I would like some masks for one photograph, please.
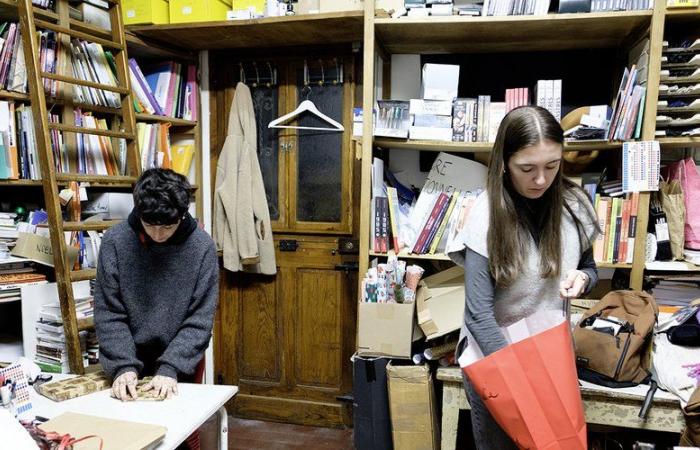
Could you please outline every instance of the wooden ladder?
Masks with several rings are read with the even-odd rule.
[[[81,222],[79,217],[72,217],[71,222],[64,222],[58,195],[61,186],[74,182],[84,182],[109,186],[117,184],[133,185],[140,172],[134,112],[130,86],[127,50],[119,0],[108,0],[111,23],[111,34],[70,18],[68,0],[57,0],[55,13],[34,7],[31,0],[18,0],[20,22],[30,94],[45,203],[48,216],[56,279],[66,341],[70,372],[82,375],[85,371],[78,332],[94,328],[93,320],[77,320],[72,282],[96,278],[96,269],[72,270],[67,259],[67,248],[64,231],[105,230],[115,222]],[[40,62],[40,44],[37,34],[37,28],[55,32],[64,49],[68,48],[71,38],[99,44],[113,52],[116,64],[118,85],[112,86],[58,74],[42,72]],[[110,137],[116,149],[117,139],[125,139],[127,146],[126,176],[104,176],[73,173],[57,173],[50,141],[52,129],[63,133],[66,144],[76,149],[76,133]],[[78,104],[73,101],[73,85],[85,86],[119,94],[122,107],[116,108]],[[111,130],[94,129],[75,126],[74,107],[110,115],[112,119]],[[58,98],[46,98],[43,79],[58,80],[62,88]],[[62,123],[48,123],[47,102],[62,107]]]

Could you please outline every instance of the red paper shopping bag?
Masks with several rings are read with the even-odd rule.
[[[521,449],[556,450],[587,450],[586,424],[579,389],[572,343],[567,321],[563,323],[508,346],[463,368],[466,375],[497,423]]]

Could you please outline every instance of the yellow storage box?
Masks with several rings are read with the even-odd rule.
[[[247,10],[252,7],[256,14],[264,14],[265,8],[265,0],[232,0],[232,10]]]
[[[169,23],[169,7],[168,0],[122,0],[122,8],[124,25],[140,24],[165,24]]]
[[[227,13],[231,8],[231,2],[223,0],[170,0],[170,23],[184,23],[210,21],[221,21],[227,19]]]

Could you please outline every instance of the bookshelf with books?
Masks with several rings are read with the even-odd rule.
[[[635,126],[640,140],[654,139],[654,122],[664,20],[665,4],[657,1],[653,10],[564,14],[560,15],[481,17],[405,17],[394,19],[375,16],[372,4],[367,4],[365,10],[367,24],[364,45],[364,78],[371,89],[365,90],[363,97],[364,120],[361,141],[363,156],[361,204],[360,274],[366,271],[371,259],[389,256],[382,248],[375,248],[373,240],[374,220],[372,202],[372,169],[374,158],[384,158],[388,162],[399,152],[433,151],[446,152],[487,163],[492,144],[485,142],[444,142],[381,137],[374,135],[374,123],[370,120],[375,100],[374,57],[378,55],[383,61],[385,74],[389,73],[391,54],[421,54],[421,67],[426,63],[446,63],[459,64],[461,55],[466,54],[470,59],[468,64],[462,66],[468,74],[459,76],[460,98],[467,91],[467,98],[489,93],[498,102],[508,99],[510,93],[503,90],[516,86],[538,86],[537,79],[563,78],[563,97],[567,97],[568,107],[584,105],[580,99],[588,95],[593,103],[618,105],[620,118],[617,133],[598,141],[566,142],[564,153],[606,150],[598,155],[598,164],[621,168],[623,149],[621,140],[635,138]],[[630,270],[630,287],[640,289],[644,271],[643,240],[630,240],[635,234],[646,233],[649,195],[645,192],[625,198],[615,196],[615,206],[619,206],[619,214],[614,215],[616,225],[625,218],[626,233],[604,234],[606,247],[613,250],[598,257],[598,267]],[[512,53],[523,53],[533,57],[533,66],[539,63],[537,53],[559,52],[546,69],[523,82],[483,69],[499,62],[500,57],[516,59]],[[578,56],[581,48],[588,49],[590,60],[578,68],[590,74],[590,64],[609,68],[608,80],[612,78],[620,88],[617,101],[613,89],[594,80],[590,83],[572,83],[577,79],[566,72],[565,64],[579,64],[575,58],[560,56],[566,52]],[[412,248],[399,251],[398,258],[423,258],[440,262],[448,259],[442,254],[415,254]],[[648,57],[640,62],[634,46],[645,39],[650,43],[643,49]],[[619,78],[624,68],[644,78],[639,82],[631,82],[626,86],[629,75]],[[633,202],[639,211],[635,226],[630,227],[630,213]],[[382,98],[392,98],[385,82]],[[634,84],[642,86],[643,92],[632,94]],[[385,50],[375,55],[375,47]],[[616,52],[616,57],[608,57],[610,51]],[[465,90],[461,84],[466,82],[470,84]],[[624,228],[621,222],[615,230]],[[478,71],[468,69],[478,67]]]
[[[108,2],[105,12],[115,26],[114,30],[106,30],[70,17],[67,0],[57,0],[51,12],[24,1],[17,2],[0,1],[0,92],[0,130],[2,137],[0,148],[0,193],[4,203],[19,205],[28,199],[51,212],[44,235],[51,238],[51,245],[55,250],[59,245],[64,251],[53,251],[56,258],[55,270],[46,271],[49,281],[54,281],[59,295],[71,372],[80,372],[84,369],[78,353],[77,333],[92,328],[91,320],[77,320],[73,305],[71,282],[93,279],[100,238],[106,227],[119,222],[114,220],[92,220],[112,213],[101,208],[116,197],[119,212],[111,218],[126,218],[122,206],[131,201],[129,192],[142,168],[141,158],[131,156],[133,149],[129,121],[134,119],[139,105],[129,100],[128,65],[121,67],[121,58],[128,52],[138,58],[177,58],[187,65],[194,61],[191,53],[125,34],[122,26],[118,3]],[[184,114],[184,100],[173,104],[171,118],[138,113],[138,122],[176,132],[171,148],[169,138],[161,147],[178,154],[166,159],[189,176],[193,189],[192,214],[202,218],[201,173],[200,137],[197,116],[190,115],[199,109],[198,89],[195,78],[188,88],[188,115]],[[63,195],[69,187],[75,200],[85,188],[88,201],[82,213],[64,215],[61,206],[54,202],[59,191]],[[38,39],[34,45],[37,67],[33,68],[21,36],[29,26],[36,27]],[[68,267],[61,255],[74,244],[86,249],[79,265]],[[48,156],[42,155],[43,141],[42,121],[46,124]],[[48,112],[45,122],[34,116],[41,108],[44,102]],[[31,88],[35,72],[39,81],[37,91]],[[60,239],[64,231],[72,237],[64,244]],[[156,154],[152,159],[160,163]]]

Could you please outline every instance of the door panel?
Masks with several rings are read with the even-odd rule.
[[[277,293],[278,285],[275,280],[264,277],[249,276],[242,280],[239,295],[241,330],[241,351],[239,355],[242,378],[279,382],[281,378],[280,367],[280,359],[282,344],[279,334],[280,308],[280,298]]]
[[[336,400],[337,396],[351,393],[351,358],[355,345],[355,294],[357,283],[355,273],[336,270],[336,266],[355,258],[338,253],[338,237],[275,236],[278,273],[273,277],[243,274],[231,278],[233,282],[224,286],[219,307],[219,335],[238,337],[227,340],[215,339],[217,360],[214,367],[222,382],[239,386],[239,393],[231,406],[233,414],[243,417],[328,426],[349,425],[351,413],[349,406]],[[296,251],[279,251],[279,239],[295,239],[298,245]],[[221,359],[235,357],[235,362]],[[232,352],[228,345],[236,345]]]
[[[342,349],[340,319],[342,297],[341,274],[333,269],[318,270],[306,269],[299,269],[297,273],[296,318],[296,383],[316,387],[324,387],[339,388],[341,384],[340,363]]]

